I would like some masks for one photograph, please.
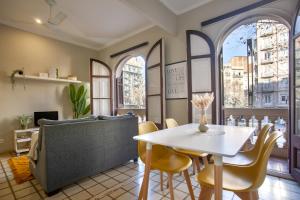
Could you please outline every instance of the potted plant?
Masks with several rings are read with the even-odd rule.
[[[84,116],[90,112],[90,104],[87,105],[87,89],[82,85],[77,88],[76,88],[74,84],[70,84],[69,87],[69,92],[70,100],[72,104],[73,116],[74,119],[80,118],[80,117]]]
[[[27,129],[29,124],[30,124],[32,120],[32,116],[29,116],[23,115],[18,117],[21,128],[22,129]]]

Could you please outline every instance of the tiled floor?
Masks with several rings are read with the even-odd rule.
[[[124,200],[133,200],[137,199],[141,182],[143,177],[143,171],[144,167],[142,163],[137,164],[130,162],[124,165],[108,171],[87,178],[67,187],[63,188],[61,192],[48,198],[43,191],[40,185],[36,180],[32,180],[19,185],[15,183],[13,176],[7,162],[9,155],[0,155],[0,200],[12,200],[17,199],[28,200],[47,199],[60,200],[64,199],[79,200],[91,199],[92,200],[109,200],[113,199]],[[266,200],[300,200],[300,185],[295,182],[270,176],[268,176],[259,191],[260,198]],[[151,200],[169,199],[169,193],[167,189],[160,191],[159,180],[159,174],[155,170],[151,175],[149,198]],[[175,198],[180,200],[185,199],[190,199],[188,193],[187,187],[182,176],[176,175],[174,178]],[[235,200],[240,199],[231,192],[223,191],[224,200]],[[198,197],[200,190],[199,184],[195,181],[195,176],[191,176],[195,196]],[[166,176],[164,183],[166,187]]]

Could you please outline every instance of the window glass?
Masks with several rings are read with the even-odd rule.
[[[288,77],[289,67],[289,29],[285,25],[270,19],[262,19],[252,23],[243,25],[237,28],[228,35],[223,44],[223,80],[224,102],[225,108],[236,107],[267,107],[288,106],[288,88],[289,81]]]
[[[118,87],[117,91],[118,93],[118,105],[119,107],[130,108],[144,108],[145,106],[145,63],[144,59],[140,56],[136,57],[132,57],[119,67],[122,67],[121,77],[117,77]]]

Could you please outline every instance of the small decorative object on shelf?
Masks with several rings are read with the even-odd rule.
[[[212,93],[206,93],[203,95],[195,95],[194,99],[192,100],[191,101],[194,107],[200,111],[199,132],[207,132],[208,128],[207,123],[207,119],[206,112],[209,107],[214,100],[214,94]]]
[[[24,74],[24,69],[20,70],[22,69],[16,69],[18,70],[14,70],[11,75],[11,77],[10,75],[12,85],[12,89],[14,89],[15,85],[15,79],[16,75],[18,75],[23,76]],[[24,90],[26,88],[24,83]]]
[[[32,120],[32,116],[21,115],[23,116],[19,116],[19,120],[21,128],[22,129],[27,129],[29,124],[30,124]]]
[[[47,73],[40,72],[39,75],[39,77],[46,78],[50,77],[49,76],[49,74]]]
[[[57,69],[55,67],[51,67],[49,70],[49,78],[57,78]]]
[[[77,81],[77,76],[70,75],[66,78],[69,80]]]
[[[238,126],[246,127],[246,120],[242,114],[240,118],[238,121]]]
[[[261,120],[261,128],[262,128],[267,124],[271,123],[271,121],[270,121],[268,116],[264,116],[263,120]]]
[[[286,142],[286,139],[284,138],[284,134],[286,131],[286,122],[282,119],[284,118],[279,117],[275,120],[274,124],[275,122],[274,128],[276,131],[280,131],[281,132],[281,136],[277,139],[276,143],[277,143],[278,148],[283,148]]]
[[[230,126],[235,126],[235,120],[233,116],[231,114],[227,119],[227,125]]]

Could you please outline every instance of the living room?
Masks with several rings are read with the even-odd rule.
[[[1,91],[0,140],[0,199],[148,199],[208,199],[212,197],[217,199],[300,199],[299,114],[298,81],[299,13],[299,0],[186,0],[116,0],[88,1],[52,0],[2,0],[0,4],[0,87]],[[260,183],[242,192],[237,189],[243,181],[252,182],[244,173],[236,174],[236,179],[228,179],[227,167],[236,158],[239,162],[234,164],[238,171],[243,168],[258,165],[269,145],[271,149],[265,165],[252,171],[254,178],[262,177]],[[242,149],[251,152],[257,151],[247,158],[251,164],[245,164],[245,157],[241,161],[238,155],[244,155]],[[180,171],[161,166],[173,166],[185,163]],[[268,141],[261,139],[265,130]],[[156,151],[156,146],[169,146]],[[242,181],[231,185],[227,181]],[[234,138],[229,138],[234,132],[238,132]],[[215,170],[215,175],[209,173],[211,169]],[[170,154],[176,157],[172,161]]]

